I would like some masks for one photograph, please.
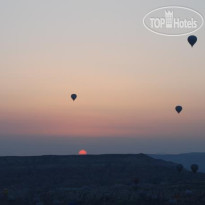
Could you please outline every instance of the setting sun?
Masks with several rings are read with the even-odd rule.
[[[80,155],[87,155],[87,151],[85,150],[81,150],[77,153]]]

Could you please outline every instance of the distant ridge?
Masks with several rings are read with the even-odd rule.
[[[75,203],[73,204],[97,205],[95,204],[104,205],[104,199],[110,201],[109,205],[114,204],[124,204],[128,205],[139,204],[145,205],[150,204],[159,204],[159,199],[168,203],[170,196],[174,196],[177,190],[183,190],[184,194],[189,188],[188,193],[196,193],[196,197],[192,199],[192,203],[198,199],[198,194],[205,189],[205,174],[201,173],[194,174],[185,170],[180,173],[176,171],[176,163],[164,161],[160,159],[156,159],[144,154],[104,154],[102,155],[55,155],[11,157],[0,157],[0,189],[8,199],[13,202],[16,201],[15,205],[22,205],[34,204],[39,204],[52,205],[56,204],[63,205],[65,200],[71,204],[77,201],[82,203]],[[5,197],[0,196],[0,205],[7,205],[12,203],[5,203]],[[62,203],[51,203],[51,201],[56,202],[56,198],[62,200]],[[123,197],[123,203],[118,203],[120,197]],[[47,203],[33,203],[37,201],[44,201]],[[156,198],[161,192],[160,198]],[[160,199],[162,195],[164,199]],[[181,205],[188,205],[186,203]]]
[[[176,163],[164,161],[159,159],[155,159],[147,155],[143,154],[104,154],[102,155],[86,155],[82,156],[74,155],[50,155],[26,157],[0,157],[0,177],[1,185],[5,187],[10,185],[17,186],[33,186],[36,184],[50,187],[58,185],[71,187],[75,186],[96,185],[105,185],[103,186],[118,184],[130,184],[134,178],[139,178],[141,183],[149,183],[149,184],[165,182],[171,183],[179,180],[178,174],[176,170]],[[193,173],[185,171],[180,177],[180,180],[184,180],[191,178]],[[205,180],[205,175],[201,175],[197,175]]]
[[[191,153],[173,154],[150,154],[148,155],[156,159],[160,159],[172,162],[179,163],[183,164],[186,169],[190,170],[190,165],[194,163],[198,164],[199,166],[199,171],[204,172],[205,172],[205,152],[191,152]]]

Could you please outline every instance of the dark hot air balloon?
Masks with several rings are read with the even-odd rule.
[[[77,98],[77,95],[75,94],[71,94],[71,97],[73,101]]]
[[[176,106],[175,109],[179,114],[182,110],[183,109],[182,106]]]
[[[193,35],[192,35],[188,37],[188,41],[191,46],[193,47],[197,41],[197,37]]]
[[[182,164],[178,164],[176,167],[177,170],[180,174],[182,172],[183,168],[184,168]]]
[[[191,167],[192,172],[195,173],[197,172],[199,168],[197,164],[192,164]]]

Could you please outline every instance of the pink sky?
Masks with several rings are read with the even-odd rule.
[[[36,136],[59,136],[68,137],[72,136],[83,137],[128,137],[151,139],[157,136],[165,138],[171,136],[185,140],[187,136],[197,136],[201,139],[205,132],[204,124],[205,118],[204,104],[205,106],[204,60],[203,56],[205,47],[204,28],[197,32],[198,44],[192,49],[187,42],[187,37],[165,37],[154,34],[146,30],[141,22],[144,16],[149,10],[165,5],[162,1],[157,4],[147,0],[143,4],[139,1],[127,1],[96,2],[90,0],[86,3],[79,4],[74,1],[62,1],[58,3],[54,1],[48,5],[44,2],[36,1],[30,3],[23,0],[18,3],[0,2],[2,32],[0,34],[0,53],[1,57],[0,68],[0,141],[2,136],[24,136],[32,138]],[[184,5],[202,12],[200,3],[189,3],[185,1],[181,1]],[[175,111],[174,107],[179,104],[185,109],[179,116]],[[79,96],[74,103],[70,98],[71,93],[75,93]]]

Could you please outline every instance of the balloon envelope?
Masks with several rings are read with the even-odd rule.
[[[193,47],[194,45],[197,41],[197,37],[193,35],[192,35],[188,37],[188,41],[191,46]]]
[[[191,167],[192,172],[195,173],[197,172],[199,168],[197,164],[192,164]]]
[[[176,167],[178,172],[180,172],[178,173],[182,172],[183,168],[183,165],[182,164],[178,164]]]
[[[182,110],[183,109],[182,106],[176,106],[175,109],[179,114]]]
[[[77,98],[77,95],[76,94],[72,94],[71,97],[73,101]]]

